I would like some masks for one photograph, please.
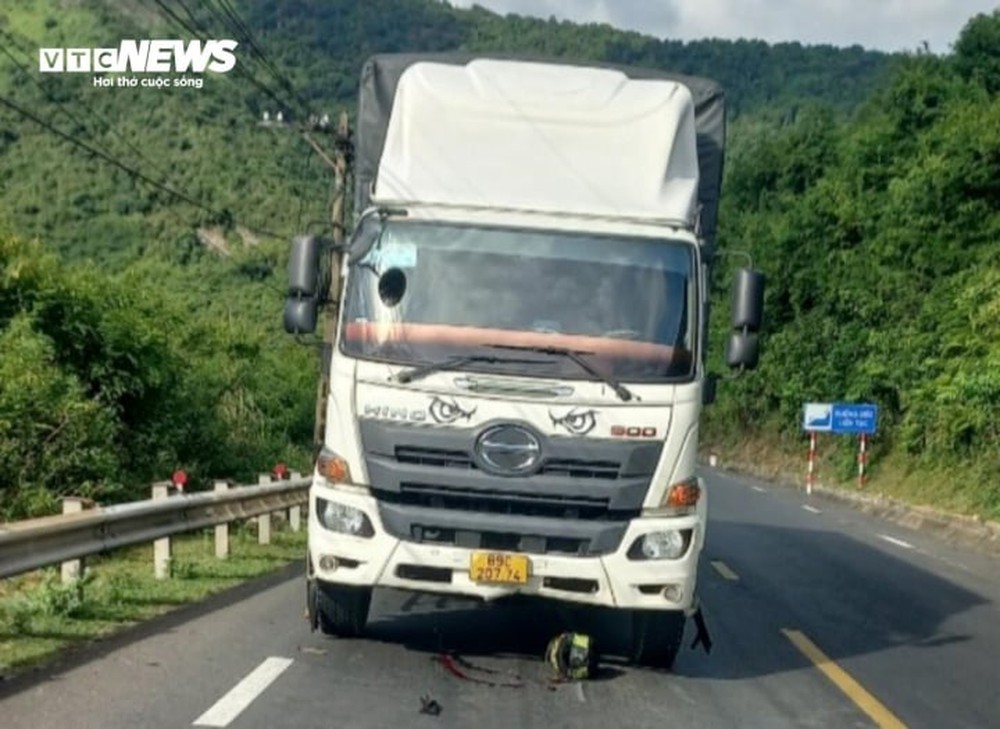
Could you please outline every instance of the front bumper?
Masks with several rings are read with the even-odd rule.
[[[333,488],[318,483],[313,486],[311,496],[345,504],[364,511],[374,527],[374,535],[368,539],[329,531],[318,522],[315,507],[309,510],[309,548],[311,573],[322,581],[359,586],[376,586],[435,593],[465,595],[488,600],[519,594],[618,608],[690,610],[694,600],[698,560],[704,540],[703,522],[699,516],[638,518],[630,521],[617,550],[604,556],[580,557],[557,554],[529,554],[531,567],[527,584],[514,586],[477,584],[470,579],[469,568],[472,550],[448,545],[419,544],[398,539],[385,532],[375,499],[363,489]],[[673,529],[692,529],[692,537],[686,553],[677,560],[633,560],[625,556],[632,544],[645,533]]]

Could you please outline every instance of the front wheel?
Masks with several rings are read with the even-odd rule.
[[[318,627],[323,634],[341,637],[358,637],[364,630],[368,616],[372,594],[372,588],[337,585],[311,580],[307,587],[307,598],[311,603],[312,622],[314,629]]]
[[[632,617],[632,631],[631,656],[633,661],[639,665],[666,670],[671,669],[681,646],[687,616],[681,611],[634,610]]]

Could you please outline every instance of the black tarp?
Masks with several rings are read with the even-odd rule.
[[[694,99],[700,179],[699,195],[702,234],[710,251],[714,249],[723,168],[726,118],[724,92],[716,82],[703,78],[675,74],[655,69],[522,55],[439,53],[379,54],[366,60],[361,73],[355,155],[355,175],[356,185],[354,205],[355,216],[360,215],[369,204],[371,190],[382,153],[398,81],[408,67],[419,62],[465,65],[476,59],[512,60],[561,64],[619,70],[631,79],[662,79],[683,83],[690,91]]]

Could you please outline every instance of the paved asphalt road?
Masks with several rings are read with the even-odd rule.
[[[548,637],[570,624],[592,631],[613,651],[626,627],[619,617],[520,603],[491,605],[390,592],[376,594],[369,635],[363,640],[333,640],[309,632],[303,616],[303,582],[299,567],[201,607],[178,612],[86,651],[56,670],[0,684],[0,725],[6,729],[149,727],[231,726],[237,729],[293,727],[707,727],[926,727],[954,729],[1000,726],[1000,561],[957,549],[840,506],[767,484],[708,470],[711,516],[700,590],[715,644],[711,656],[685,647],[672,674],[636,669],[612,660],[598,680],[549,688],[541,655]],[[507,681],[519,676],[523,687],[489,687],[456,678],[434,660],[441,649],[455,651],[472,664],[501,672],[481,675]],[[419,713],[421,695],[431,695],[444,709],[437,717]]]

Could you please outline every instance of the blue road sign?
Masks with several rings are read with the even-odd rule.
[[[864,403],[858,404],[838,403],[833,405],[832,414],[832,427],[831,432],[841,434],[864,434],[871,435],[876,433],[878,409],[877,405]]]
[[[827,432],[831,432],[832,428],[832,423],[833,405],[829,403],[806,403],[804,407],[803,420],[803,429],[807,431]]]
[[[803,429],[807,431],[841,434],[875,434],[877,425],[877,405],[865,403],[805,403],[803,414]]]

